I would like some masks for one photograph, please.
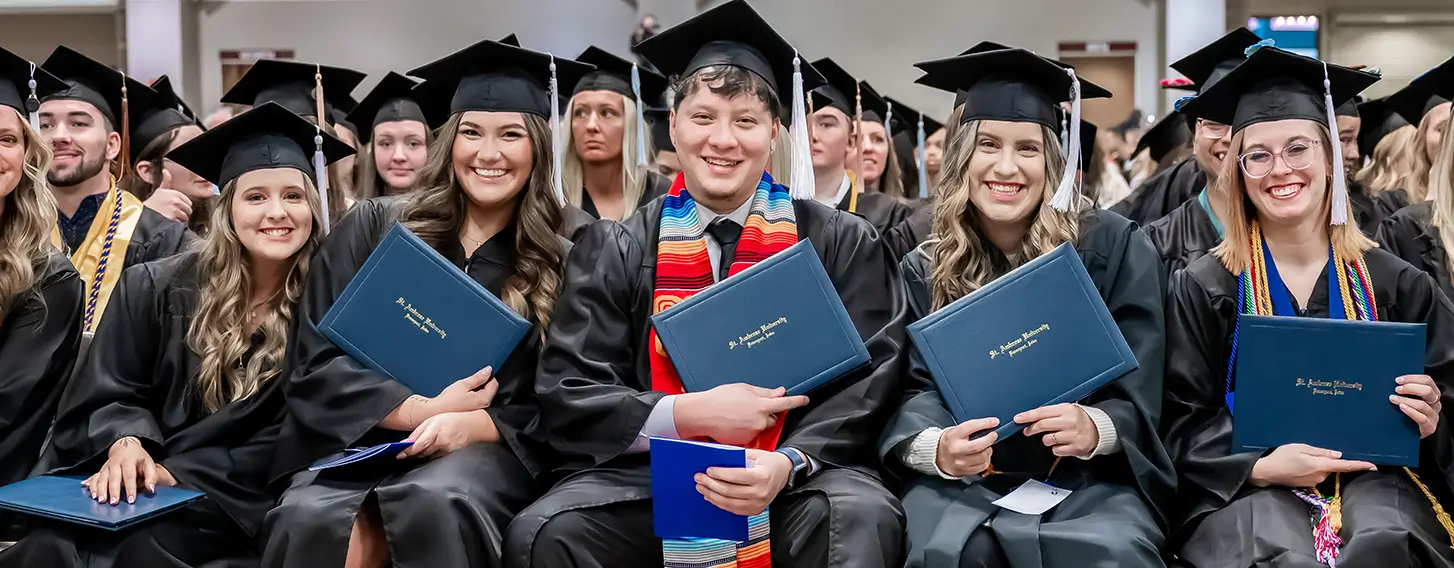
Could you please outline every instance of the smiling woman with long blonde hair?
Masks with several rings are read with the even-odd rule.
[[[49,148],[25,117],[26,100],[31,96],[26,84],[34,77],[41,95],[65,88],[62,82],[0,47],[0,399],[12,401],[0,415],[0,486],[24,479],[35,466],[63,387],[74,364],[79,343],[83,291],[80,276],[49,239],[56,222],[56,205],[45,176],[52,155]]]
[[[141,526],[103,535],[64,526],[40,527],[0,554],[0,566],[101,567],[153,566],[175,568],[257,561],[255,534],[274,498],[266,486],[284,411],[281,376],[294,311],[311,257],[321,238],[322,215],[311,163],[316,127],[278,105],[269,103],[251,110],[169,152],[167,158],[223,188],[206,238],[191,250],[169,258],[130,267],[125,272],[81,370],[63,397],[52,434],[53,456],[64,474],[90,476],[76,485],[103,507],[131,504],[161,486],[193,489],[206,495],[207,501]],[[330,162],[351,152],[340,141],[324,136],[324,152]]]

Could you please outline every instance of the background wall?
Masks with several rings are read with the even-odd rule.
[[[59,45],[58,35],[64,30],[66,44],[76,50],[107,64],[116,65],[121,64],[118,34],[118,18],[113,12],[100,13],[38,13],[6,14],[0,17],[0,44],[22,57],[40,63]]]

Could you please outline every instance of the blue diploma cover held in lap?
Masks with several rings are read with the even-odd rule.
[[[1016,414],[1044,406],[1078,401],[1139,365],[1073,246],[1066,243],[908,326],[908,330],[955,421],[992,417],[999,418],[1000,426],[994,430],[1001,441],[1024,428],[1012,421]]]

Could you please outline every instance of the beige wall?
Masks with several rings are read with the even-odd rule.
[[[98,14],[6,14],[0,17],[0,45],[32,61],[41,62],[59,45],[58,36],[63,29],[67,46],[109,65],[118,65],[121,58],[118,40],[117,18],[113,13]]]

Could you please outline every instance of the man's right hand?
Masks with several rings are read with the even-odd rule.
[[[184,224],[188,222],[192,211],[192,203],[189,197],[177,190],[162,187],[155,190],[152,195],[144,203],[145,207],[153,210],[168,218]]]
[[[673,417],[679,436],[685,439],[707,437],[724,444],[745,445],[776,422],[776,415],[806,405],[809,401],[806,396],[785,396],[784,388],[768,389],[740,383],[719,386],[704,392],[679,395],[674,402]]]

